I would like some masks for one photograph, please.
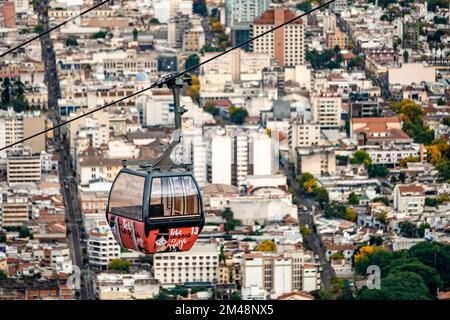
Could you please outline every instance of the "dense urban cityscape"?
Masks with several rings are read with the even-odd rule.
[[[448,0],[335,0],[326,5],[326,0],[109,0],[2,0],[0,8],[0,300],[110,300],[115,299],[210,300],[450,300],[450,5]],[[151,160],[162,154],[174,137],[174,106],[172,92],[166,87],[144,90],[163,77],[205,63],[192,71],[192,85],[183,87],[180,104],[187,110],[182,116],[182,139],[174,156],[190,166],[202,193],[206,223],[190,251],[147,254],[120,247],[105,217],[110,189],[125,160]],[[263,36],[261,34],[300,15],[299,19]],[[212,59],[229,48],[246,43],[239,48]],[[51,127],[67,121],[71,122],[51,131]],[[15,143],[43,131],[31,139]]]

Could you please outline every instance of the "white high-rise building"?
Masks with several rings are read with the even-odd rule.
[[[189,251],[175,252],[171,253],[157,254],[154,255],[154,262],[153,266],[154,276],[162,285],[179,284],[183,284],[187,282],[207,282],[211,283],[218,279],[219,265],[219,254],[217,246],[214,244],[204,244],[197,242]]]
[[[268,8],[271,1],[269,0],[225,0],[225,20],[227,26],[232,27],[236,23],[250,22],[261,15]]]
[[[289,157],[291,162],[295,162],[296,154],[296,147],[310,147],[314,145],[318,145],[320,142],[320,125],[310,119],[306,119],[304,115],[300,114],[295,118],[290,121],[288,138],[289,144]]]
[[[210,154],[211,162],[211,182],[214,183],[226,184],[231,185],[232,183],[232,166],[233,162],[232,155],[232,149],[233,139],[229,137],[225,136],[213,136],[211,144],[211,156]]]
[[[320,275],[318,267],[315,263],[305,261],[305,252],[300,251],[286,252],[284,254],[266,253],[252,253],[243,255],[242,272],[242,289],[256,287],[262,290],[266,290],[274,298],[286,293],[294,291],[312,291],[320,289],[321,286]]]
[[[311,102],[313,111],[314,119],[320,125],[321,129],[337,129],[341,127],[341,116],[342,100],[341,96],[335,94],[327,93],[322,93],[320,94],[316,94],[311,97]]]
[[[101,225],[96,228],[90,231],[88,241],[87,247],[88,259],[89,263],[92,267],[104,270],[108,265],[111,260],[120,258],[120,247],[114,237],[108,225]]]
[[[167,90],[159,91],[155,90],[152,94],[142,96],[137,100],[136,104],[142,115],[143,126],[174,126],[174,106],[172,93]],[[191,99],[186,96],[182,96],[180,103],[190,109],[195,107]]]
[[[276,165],[274,158],[277,152],[271,138],[264,132],[244,132],[240,133],[234,132],[228,132],[226,136],[217,135],[211,136],[211,150],[210,155],[211,175],[211,183],[229,184],[240,186],[245,185],[246,181],[248,175],[273,175]]]

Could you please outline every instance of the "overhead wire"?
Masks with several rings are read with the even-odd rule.
[[[309,11],[288,20],[248,40],[234,46],[218,54],[180,72],[173,75],[170,75],[165,78],[163,84],[176,78],[184,75],[214,60],[248,44],[266,35],[291,23],[325,7],[326,7],[337,0],[329,0],[312,9]],[[148,87],[144,88],[124,97],[82,114],[32,135],[1,148],[0,151],[2,151],[33,138],[46,133],[89,115],[104,109],[141,94],[156,87],[161,86],[161,81],[157,81]],[[97,5],[86,10],[82,13],[84,14],[111,0],[106,0]],[[50,29],[49,29],[47,33],[54,30],[68,22],[64,22]],[[20,44],[16,49],[22,46]],[[27,41],[25,44],[33,40]],[[0,56],[2,58],[5,54]],[[8,51],[14,51],[12,49]],[[34,37],[37,38],[40,36]]]
[[[22,47],[35,40],[40,38],[45,35],[57,29],[78,18],[88,13],[112,0],[104,0],[100,2],[91,7],[68,19],[40,33],[26,40],[20,44],[0,54],[0,58],[1,58],[9,54]]]

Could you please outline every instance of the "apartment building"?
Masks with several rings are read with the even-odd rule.
[[[332,33],[328,33],[326,37],[326,39],[327,47],[332,48],[336,47],[334,46],[339,46],[339,48],[343,49],[347,49],[349,44],[349,39],[347,35],[341,31],[340,30],[340,29],[336,27],[334,32]]]
[[[7,163],[7,178],[8,184],[36,183],[41,181],[41,156],[34,156],[20,155],[14,156],[10,155],[12,156],[8,156]]]
[[[202,49],[205,44],[205,34],[203,28],[200,24],[196,25],[189,29],[184,31],[183,38],[183,50],[185,51],[189,51],[198,52]]]
[[[318,145],[320,142],[320,125],[309,118],[306,118],[304,114],[299,114],[289,122],[288,140],[289,148],[289,161],[295,163],[296,161],[296,147],[310,147],[314,145]]]
[[[422,145],[414,143],[408,144],[393,143],[384,146],[374,145],[362,146],[358,149],[364,150],[368,153],[374,164],[391,165],[399,165],[400,161],[401,160],[408,157],[413,157],[417,158],[421,161],[425,160],[426,152],[426,148]]]
[[[184,44],[184,37],[185,31],[190,29],[192,25],[189,16],[185,14],[179,13],[169,21],[168,26],[168,43],[170,47],[175,48],[182,48]]]
[[[316,122],[319,123],[321,129],[339,129],[341,126],[341,116],[342,100],[341,96],[331,93],[321,93],[319,94],[315,94],[311,97],[311,101],[313,113],[313,117]]]
[[[87,252],[89,264],[94,268],[106,270],[108,265],[111,260],[120,258],[120,247],[113,235],[109,227],[105,223],[101,224],[99,222],[97,228],[92,230],[88,233]]]
[[[351,136],[358,139],[358,145],[388,145],[394,143],[398,144],[399,143],[407,144],[412,143],[412,139],[402,130],[402,123],[398,117],[369,117],[365,118],[353,118],[351,121]]]
[[[103,59],[103,68],[105,76],[133,75],[139,72],[145,72],[149,74],[151,78],[157,77],[157,61],[156,56],[151,55],[147,54],[139,54],[133,50],[127,50],[127,51],[107,56]]]
[[[251,0],[253,1],[245,0],[225,0],[225,19],[227,27],[233,27],[237,23],[248,23],[255,20],[255,18],[259,17],[263,12],[267,10],[271,1],[269,0]]]
[[[150,272],[142,271],[142,272],[130,274],[110,273],[101,273],[97,274],[94,281],[94,285],[97,298],[100,300],[117,300],[150,299],[154,298],[159,292],[159,285],[153,278]]]
[[[303,20],[299,19],[286,26],[253,41],[251,46],[252,52],[265,53],[276,59],[282,66],[292,66],[305,64],[305,44],[304,40],[305,34],[305,26]],[[257,36],[295,17],[295,13],[283,8],[271,8],[263,13],[260,18],[255,19],[252,28],[252,37]]]
[[[29,220],[30,213],[31,207],[30,209],[29,199],[27,195],[5,195],[2,204],[2,208],[1,212],[2,216],[0,220],[2,227],[6,227],[23,226],[27,224]]]
[[[218,278],[219,268],[219,262],[218,249],[215,244],[205,244],[198,242],[188,251],[159,254],[154,254],[154,264],[153,266],[154,276],[162,285],[183,284],[190,282],[212,283]]]
[[[332,146],[313,146],[309,147],[296,147],[296,155],[295,170],[296,174],[300,174],[308,172],[316,176],[329,175],[334,175],[336,172],[336,161],[335,148]]]
[[[138,98],[136,105],[141,115],[143,126],[173,126],[174,122],[174,106],[172,93],[167,90],[154,90],[150,93],[142,96]],[[182,96],[180,103],[190,110],[191,110],[195,107],[191,99],[186,96]]]
[[[311,291],[320,289],[320,276],[318,266],[312,263],[306,263],[304,259],[304,252],[300,251],[294,251],[282,255],[273,253],[252,253],[244,255],[242,261],[242,287],[245,288],[257,287],[270,293],[271,297],[276,297],[294,291]]]
[[[330,5],[331,10],[336,13],[339,13],[347,9],[348,3],[347,5],[347,0],[337,0],[333,2]]]
[[[236,287],[241,285],[241,265],[237,258],[230,257],[220,262],[218,282],[220,284],[227,285],[231,285]]]
[[[223,136],[219,135],[215,135],[211,137],[211,151],[210,155],[211,177],[211,182],[214,183],[228,184],[240,186],[245,184],[247,175],[271,175],[274,168],[274,159],[275,150],[271,138],[264,133],[248,134],[241,134],[237,133]]]
[[[78,180],[81,185],[88,185],[90,181],[94,180],[105,179],[111,182],[116,176],[122,167],[122,160],[118,158],[117,159],[113,159],[102,156],[96,155],[91,156],[80,156],[77,166],[77,176]]]
[[[5,0],[2,5],[2,15],[3,25],[7,28],[14,28],[16,25],[16,9],[14,1],[7,1]]]
[[[27,113],[17,113],[11,108],[7,110],[0,110],[0,147],[8,145],[42,131],[46,128],[46,117],[39,112]],[[45,143],[46,139],[45,135],[41,135],[26,141],[22,144],[15,145],[8,149],[8,152],[14,153],[23,151],[24,147],[32,153],[39,153],[45,150]]]
[[[425,192],[424,188],[420,185],[403,185],[397,184],[394,189],[394,209],[399,212],[404,214],[411,215],[418,215],[423,213],[425,200]]]

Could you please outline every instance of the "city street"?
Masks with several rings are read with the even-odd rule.
[[[328,291],[331,287],[331,279],[335,274],[330,264],[327,260],[325,254],[325,248],[324,248],[319,234],[313,229],[313,232],[307,235],[303,236],[303,240],[309,249],[313,250],[315,256],[318,256],[322,269],[321,276],[322,288]],[[305,196],[301,191],[293,173],[291,170],[285,168],[285,173],[287,177],[291,182],[291,187],[295,189],[296,191],[295,195],[298,202],[298,215],[300,226],[309,226],[311,229],[314,223],[311,209],[314,205],[317,211],[318,209],[318,204],[311,198]],[[302,210],[303,206],[309,207],[307,211]]]

